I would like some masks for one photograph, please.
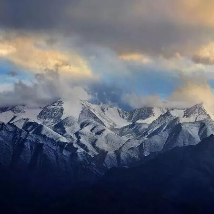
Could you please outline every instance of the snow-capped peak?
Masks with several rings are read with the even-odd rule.
[[[95,121],[109,128],[118,128],[126,126],[134,122],[150,124],[168,111],[170,112],[172,116],[180,118],[180,122],[190,122],[199,121],[207,119],[211,119],[203,104],[198,104],[193,106],[189,108],[177,109],[178,108],[171,109],[156,107],[144,107],[130,111],[125,111],[115,106],[99,103],[101,104],[93,104],[87,101],[80,100],[76,100],[72,102],[60,99],[42,108],[29,108],[23,105],[19,105],[0,109],[0,121],[5,122],[16,121],[22,119],[28,119],[31,121],[35,121],[51,127],[67,117],[72,117],[78,120],[86,120],[90,119]]]
[[[211,119],[210,115],[207,112],[207,111],[204,106],[203,103],[199,103],[201,104],[197,104],[191,107],[186,109],[184,112],[184,118],[188,119],[192,121],[199,121],[207,119]]]
[[[187,108],[180,109],[176,108],[172,109],[153,107],[144,107],[130,111],[125,111],[115,106],[104,104],[93,104],[87,101],[77,100],[72,102],[66,100],[60,99],[42,108],[31,108],[24,106],[15,106],[0,109],[0,122],[11,125],[12,124],[18,128],[34,135],[51,139],[55,141],[70,143],[76,147],[79,152],[83,151],[86,154],[94,158],[98,156],[107,167],[117,166],[117,160],[121,159],[121,163],[127,164],[130,161],[138,160],[143,155],[147,155],[153,152],[158,152],[164,149],[173,148],[176,146],[193,145],[214,132],[214,124],[204,105],[200,104]]]

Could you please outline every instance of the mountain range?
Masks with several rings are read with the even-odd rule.
[[[209,141],[213,141],[214,127],[213,115],[208,112],[202,103],[188,108],[170,108],[144,107],[130,111],[126,111],[114,106],[105,104],[93,104],[89,102],[80,100],[73,103],[60,99],[43,107],[30,107],[23,105],[4,107],[0,108],[0,184],[7,184],[6,191],[3,186],[3,192],[8,192],[9,187],[19,184],[18,191],[27,193],[19,195],[16,190],[16,198],[25,198],[30,194],[43,196],[48,200],[54,195],[59,196],[75,192],[84,187],[96,184],[93,190],[89,191],[89,199],[99,200],[92,195],[103,194],[101,190],[110,198],[116,195],[117,200],[125,202],[133,194],[132,190],[137,191],[136,199],[139,203],[139,194],[146,194],[155,203],[164,204],[165,213],[180,213],[181,204],[189,202],[188,206],[192,207],[197,200],[191,197],[191,187],[194,192],[199,181],[200,192],[203,196],[202,185],[206,187],[206,194],[208,184],[212,184],[210,179],[212,164],[212,145]],[[117,191],[126,198],[118,198],[116,192],[116,185],[121,188]],[[143,202],[148,212],[155,213],[147,203]],[[194,175],[198,179],[190,185]],[[140,209],[131,199],[132,205],[137,207],[135,211]],[[169,199],[170,203],[166,202],[165,198]],[[108,213],[121,213],[116,211]],[[106,181],[110,186],[106,187]],[[104,196],[103,201],[108,200]],[[107,202],[102,205],[108,206]],[[175,205],[177,200],[179,206]],[[106,194],[108,188],[110,192]],[[126,196],[127,192],[131,194]],[[204,172],[208,177],[204,176]]]
[[[202,103],[189,108],[175,109],[145,107],[131,111],[126,111],[109,105],[101,104],[92,104],[86,101],[80,101],[73,104],[62,100],[59,100],[46,106],[38,108],[30,108],[23,105],[3,108],[0,109],[0,117],[1,127],[0,140],[3,141],[5,135],[12,140],[12,135],[16,134],[16,140],[29,139],[36,144],[40,144],[45,147],[49,140],[55,143],[50,145],[51,150],[60,145],[64,146],[59,155],[68,157],[74,152],[79,162],[88,159],[94,163],[94,169],[101,173],[109,168],[121,166],[130,166],[150,155],[157,153],[166,151],[178,146],[179,147],[190,145],[195,145],[205,138],[214,133],[214,122],[211,115],[206,111]],[[28,158],[22,157],[26,144],[26,142],[20,155],[21,160],[16,162],[17,165],[21,161],[27,166],[34,151],[28,152]],[[15,140],[8,145],[12,148]],[[9,148],[2,148],[6,152]],[[10,150],[10,156],[14,151]]]

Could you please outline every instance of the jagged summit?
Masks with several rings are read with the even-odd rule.
[[[210,115],[207,112],[205,108],[203,103],[199,103],[201,104],[197,104],[191,107],[186,109],[184,112],[184,118],[191,118],[195,120],[196,121],[206,119],[211,119]]]
[[[14,105],[16,106],[6,107],[1,107],[0,109],[0,113],[7,112],[7,111],[11,111],[16,114],[20,113],[24,113],[26,108],[26,106],[24,105]]]

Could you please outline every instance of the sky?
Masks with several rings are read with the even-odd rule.
[[[214,109],[214,25],[214,0],[107,0],[0,0],[0,106],[23,104],[34,106],[43,105],[58,98],[71,99],[83,99],[98,103],[100,102],[115,105],[125,109],[139,108],[143,106],[151,106],[184,107],[203,102],[210,110]]]

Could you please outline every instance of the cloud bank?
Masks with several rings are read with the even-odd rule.
[[[33,82],[29,83],[25,83],[21,81],[15,83],[11,89],[0,92],[0,106],[23,105],[23,104],[32,107],[44,106],[60,98],[67,100],[72,105],[78,104],[78,100],[88,100],[97,103],[99,102],[106,103],[127,109],[141,108],[145,106],[150,107],[157,107],[178,108],[189,107],[199,103],[203,103],[208,112],[214,114],[214,91],[207,82],[206,79],[200,78],[196,78],[182,77],[182,84],[175,89],[169,96],[164,99],[157,95],[147,95],[149,96],[138,95],[133,92],[127,92],[121,87],[98,82],[93,82],[71,81],[67,76],[55,71],[47,71],[43,73],[36,74]]]
[[[156,95],[147,96],[137,95],[134,93],[129,94],[125,94],[122,98],[122,101],[127,103],[134,108],[139,108],[143,106],[151,107],[156,107],[179,108],[183,108],[190,107],[197,104],[203,103],[204,106],[209,113],[214,114],[214,91],[204,78],[194,78],[182,77],[182,81],[183,81],[182,85],[178,87],[165,99],[161,99],[160,96]]]
[[[170,56],[177,52],[185,55],[192,54],[199,47],[210,41],[214,40],[214,19],[213,10],[214,4],[212,0],[161,0],[157,1],[145,0],[92,0],[88,1],[84,0],[29,0],[31,1],[21,0],[17,1],[13,0],[1,0],[0,5],[0,25],[3,28],[17,31],[38,32],[47,32],[50,34],[56,33],[68,36],[77,36],[83,40],[86,44],[94,44],[108,47],[114,50],[118,53],[134,53],[139,52],[153,54],[161,54],[166,56]]]
[[[35,105],[36,103],[43,104],[58,97],[75,97],[75,92],[80,97],[89,98],[97,102],[107,102],[122,106],[137,108],[144,106],[159,106],[169,105],[169,101],[175,105],[188,105],[203,101],[208,106],[212,106],[205,100],[212,100],[212,88],[205,82],[196,81],[193,77],[200,73],[209,80],[214,79],[213,65],[214,61],[214,17],[212,9],[214,5],[213,0],[161,0],[157,1],[145,0],[92,0],[88,1],[82,0],[1,0],[0,5],[0,59],[2,64],[0,72],[1,84],[0,105],[23,103]],[[28,84],[21,79],[12,86],[2,78],[8,79],[3,75],[9,74],[11,78],[18,79],[16,69],[25,73],[36,74],[34,79],[28,79]],[[179,78],[180,73],[188,76],[188,81]],[[7,64],[11,64],[12,68],[7,70]],[[195,96],[195,91],[198,91],[199,96]],[[14,82],[10,78],[9,83]]]
[[[48,45],[43,37],[35,36],[21,36],[17,35],[15,36],[11,36],[11,33],[6,33],[7,37],[2,36],[0,39],[0,57],[10,61],[16,65],[28,71],[37,73],[42,72],[47,69],[52,70],[58,69],[59,72],[69,75],[80,77],[86,76],[89,77],[91,76],[91,71],[86,61],[79,55],[71,50],[68,52],[59,49],[59,47],[52,47]]]
[[[188,79],[183,79],[184,83],[184,85],[179,87],[169,96],[167,100],[169,104],[173,104],[179,106],[186,106],[188,107],[196,104],[203,103],[205,107],[210,113],[214,114],[214,92],[210,85],[209,85],[205,79],[190,79],[186,78]]]

